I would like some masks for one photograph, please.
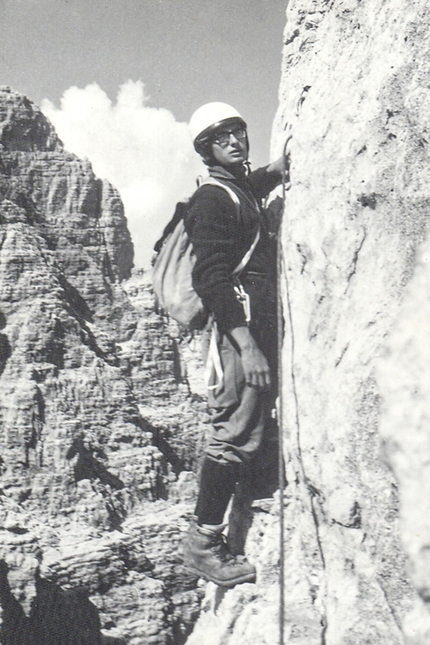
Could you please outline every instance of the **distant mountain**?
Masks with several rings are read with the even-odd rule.
[[[177,573],[177,545],[192,505],[195,483],[196,444],[207,414],[205,402],[190,394],[178,340],[168,329],[166,320],[155,312],[148,278],[141,272],[133,272],[133,248],[119,193],[107,182],[95,178],[90,163],[68,153],[40,109],[24,96],[7,88],[0,88],[0,563],[2,615],[1,643],[23,645],[84,643],[88,645],[104,642],[145,642],[148,635],[160,634],[158,642],[173,642],[175,629],[186,635],[200,602],[195,582]],[[173,615],[175,593],[182,599]]]

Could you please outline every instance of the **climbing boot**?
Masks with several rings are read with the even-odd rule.
[[[238,584],[256,581],[256,569],[248,562],[244,556],[233,556],[228,550],[225,537],[222,533],[224,526],[217,527],[217,530],[210,530],[193,523],[183,544],[182,553],[184,569],[220,586],[231,588]]]

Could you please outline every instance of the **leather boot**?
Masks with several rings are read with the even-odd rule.
[[[231,588],[238,584],[256,581],[256,568],[248,562],[244,556],[233,556],[228,550],[223,532],[224,526],[220,526],[216,531],[201,527],[193,523],[185,540],[182,549],[183,565],[186,570],[220,586]]]

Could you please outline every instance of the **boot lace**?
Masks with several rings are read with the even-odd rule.
[[[233,565],[242,563],[246,561],[246,559],[244,556],[240,556],[236,557],[229,552],[226,535],[222,534],[219,535],[215,544],[211,548],[211,550],[218,559],[223,562]]]

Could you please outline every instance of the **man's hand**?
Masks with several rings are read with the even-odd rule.
[[[289,144],[291,140],[292,136],[291,133],[287,138],[285,143],[284,150],[285,154],[280,157],[275,161],[270,164],[267,168],[267,173],[278,173],[282,176],[285,172],[285,179],[287,184],[291,183],[290,182],[290,171],[291,155],[289,149]]]
[[[271,380],[269,366],[265,357],[259,348],[249,330],[248,327],[237,327],[229,332],[240,348],[242,364],[245,376],[246,384],[257,389],[265,389],[270,386]]]

